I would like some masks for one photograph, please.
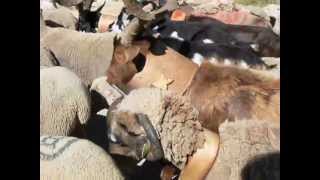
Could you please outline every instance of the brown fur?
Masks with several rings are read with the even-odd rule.
[[[199,118],[204,127],[208,128],[217,132],[219,125],[227,119],[231,121],[245,119],[251,119],[268,120],[277,122],[280,121],[280,80],[275,80],[260,76],[251,72],[250,70],[246,70],[230,67],[215,65],[205,62],[200,67],[187,91],[185,95],[191,97],[191,101],[200,112]]]
[[[280,122],[280,80],[263,71],[259,71],[247,69],[241,69],[233,66],[215,65],[208,62],[204,62],[195,73],[192,79],[191,83],[185,84],[179,88],[173,88],[177,82],[190,82],[190,72],[194,70],[192,66],[184,66],[189,60],[183,60],[179,57],[167,59],[162,57],[172,56],[175,52],[168,51],[164,56],[152,56],[148,52],[146,67],[140,74],[145,74],[138,78],[134,77],[127,85],[132,89],[150,86],[150,82],[156,81],[158,77],[157,75],[158,71],[165,75],[172,74],[175,76],[170,79],[182,78],[178,81],[175,81],[167,87],[171,91],[180,94],[182,89],[187,89],[183,95],[190,96],[193,105],[200,111],[200,120],[203,126],[216,132],[220,124],[226,120],[256,119],[276,122]],[[126,81],[121,80],[122,73],[118,73],[119,82],[125,83]],[[181,71],[181,68],[171,68],[173,67],[185,67],[184,71]],[[159,68],[164,66],[170,64],[169,68]],[[150,71],[150,67],[153,67],[153,71]],[[165,61],[171,59],[170,63]],[[144,81],[141,79],[148,79],[148,81]],[[135,74],[132,74],[128,77],[131,77]],[[124,72],[129,73],[129,71]]]
[[[107,79],[108,83],[113,84],[119,85],[124,84],[130,81],[135,74],[139,72],[138,71],[133,61],[132,60],[140,53],[145,53],[149,46],[149,43],[145,41],[142,41],[138,42],[134,42],[131,46],[127,47],[124,46],[119,44],[115,48],[113,56],[110,67],[107,71]]]

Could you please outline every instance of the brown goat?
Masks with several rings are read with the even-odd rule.
[[[217,132],[219,125],[227,119],[227,120],[231,121],[245,119],[272,120],[271,121],[280,122],[280,80],[276,80],[258,75],[248,70],[239,69],[234,67],[228,67],[210,64],[209,62],[205,62],[199,68],[185,94],[185,95],[190,97],[192,102],[200,112],[199,119],[203,126]]]
[[[145,56],[145,64],[143,70],[135,75],[136,71],[125,71],[123,75],[131,78],[122,77],[118,75],[118,82],[127,83],[127,86],[130,90],[142,87],[149,87],[163,77],[174,81],[167,85],[167,89],[178,94],[183,94],[190,97],[194,105],[200,112],[200,120],[206,128],[216,131],[219,125],[226,119],[230,120],[249,119],[259,119],[264,120],[279,121],[280,117],[280,80],[267,75],[261,71],[257,71],[249,69],[243,69],[236,67],[216,64],[212,64],[208,62],[204,63],[199,67],[181,55],[168,47],[164,55],[155,55],[147,50],[148,46],[145,46],[142,54]]]
[[[203,126],[216,132],[219,125],[227,119],[231,121],[245,119],[255,119],[280,122],[280,80],[259,72],[247,69],[241,69],[233,66],[215,65],[208,62],[203,63],[197,70],[197,66],[179,55],[179,54],[168,48],[165,55],[159,56],[153,56],[150,52],[146,54],[146,61],[144,69],[139,73],[133,77],[131,81],[127,84],[130,90],[143,87],[150,87],[152,83],[159,80],[161,74],[170,79],[175,80],[168,85],[168,90],[179,94],[183,94],[190,97],[193,104],[200,112],[199,118]]]

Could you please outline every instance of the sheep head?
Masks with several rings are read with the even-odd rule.
[[[118,154],[131,157],[139,160],[145,158],[150,161],[155,161],[164,157],[163,152],[160,141],[157,136],[156,132],[147,116],[143,114],[138,114],[127,112],[112,112],[108,114],[108,119],[107,123],[108,129],[108,139],[110,139],[109,148],[109,152],[113,154]]]

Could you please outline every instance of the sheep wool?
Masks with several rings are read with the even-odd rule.
[[[40,136],[40,179],[43,180],[63,179],[70,180],[87,180],[91,179],[100,180],[124,180],[123,176],[111,157],[101,148],[88,140],[80,139],[72,137],[56,136]]]
[[[76,30],[78,21],[77,17],[75,17],[70,9],[64,7],[60,7],[56,9],[53,9],[43,10],[43,17],[46,22],[47,20],[47,23],[53,23],[57,25],[61,26],[67,29]],[[50,27],[50,24],[49,25]]]
[[[199,113],[190,103],[187,98],[175,95],[166,91],[156,88],[142,88],[131,91],[129,95],[124,98],[117,106],[117,110],[122,111],[127,111],[135,113],[143,113],[147,115],[155,128],[159,136],[164,153],[165,158],[179,168],[183,169],[189,157],[199,148],[204,144],[204,138],[203,129],[197,118]]]
[[[229,180],[256,179],[271,179],[280,180],[280,127],[272,123],[254,120],[242,120],[244,121],[225,122],[219,127],[220,143],[219,152],[216,160],[206,179],[209,180],[217,180],[224,179]]]
[[[83,125],[87,122],[90,116],[90,106],[91,102],[88,90],[78,77],[72,72],[66,68],[57,66],[58,67],[40,68],[40,135],[54,135],[67,136],[71,134],[80,124]]]
[[[46,66],[51,67],[49,66],[54,66],[56,65],[56,61],[54,57],[50,52],[49,50],[44,47],[40,45],[40,66]]]
[[[40,42],[41,43],[52,52],[61,65],[70,69],[77,74],[80,79],[88,86],[92,83],[94,79],[102,76],[106,75],[106,72],[110,65],[112,60],[114,49],[114,39],[117,33],[89,33],[79,32],[67,29],[61,28],[51,28],[47,27],[46,33],[41,37]]]

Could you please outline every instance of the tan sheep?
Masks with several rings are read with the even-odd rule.
[[[150,149],[145,158],[152,161],[163,157],[181,169],[185,166],[188,156],[190,156],[199,148],[204,144],[204,130],[197,119],[199,112],[193,107],[187,98],[183,98],[157,88],[143,88],[134,90],[120,102],[112,104],[109,109],[107,119],[108,135],[110,140],[109,149],[111,153],[121,154],[127,156],[131,155],[137,159],[141,159],[144,158],[144,147],[152,146],[147,149]],[[149,123],[144,120],[137,124],[135,120],[140,121],[133,115],[138,113],[145,114],[151,122]],[[140,134],[146,134],[151,144],[151,145],[144,141],[143,135]],[[122,147],[117,147],[117,141],[122,142]],[[161,141],[161,146],[157,146],[157,141]],[[152,132],[156,130],[156,134]],[[150,138],[153,134],[154,138]],[[161,151],[163,151],[163,155],[161,155]],[[123,125],[127,128],[122,128]],[[153,128],[150,127],[150,123]]]
[[[51,67],[47,68],[40,68],[40,135],[53,135],[66,136],[70,135],[77,136],[82,136],[85,134],[76,134],[78,133],[82,133],[82,126],[86,124],[90,116],[90,104],[91,104],[88,90],[78,77],[72,72],[66,68],[62,67]]]
[[[91,142],[87,140],[74,138],[75,137],[51,136],[40,136],[40,179],[43,180],[61,179],[72,180],[87,180],[91,179],[100,180],[123,180],[124,178],[122,174],[115,164],[113,160],[103,149]]]

